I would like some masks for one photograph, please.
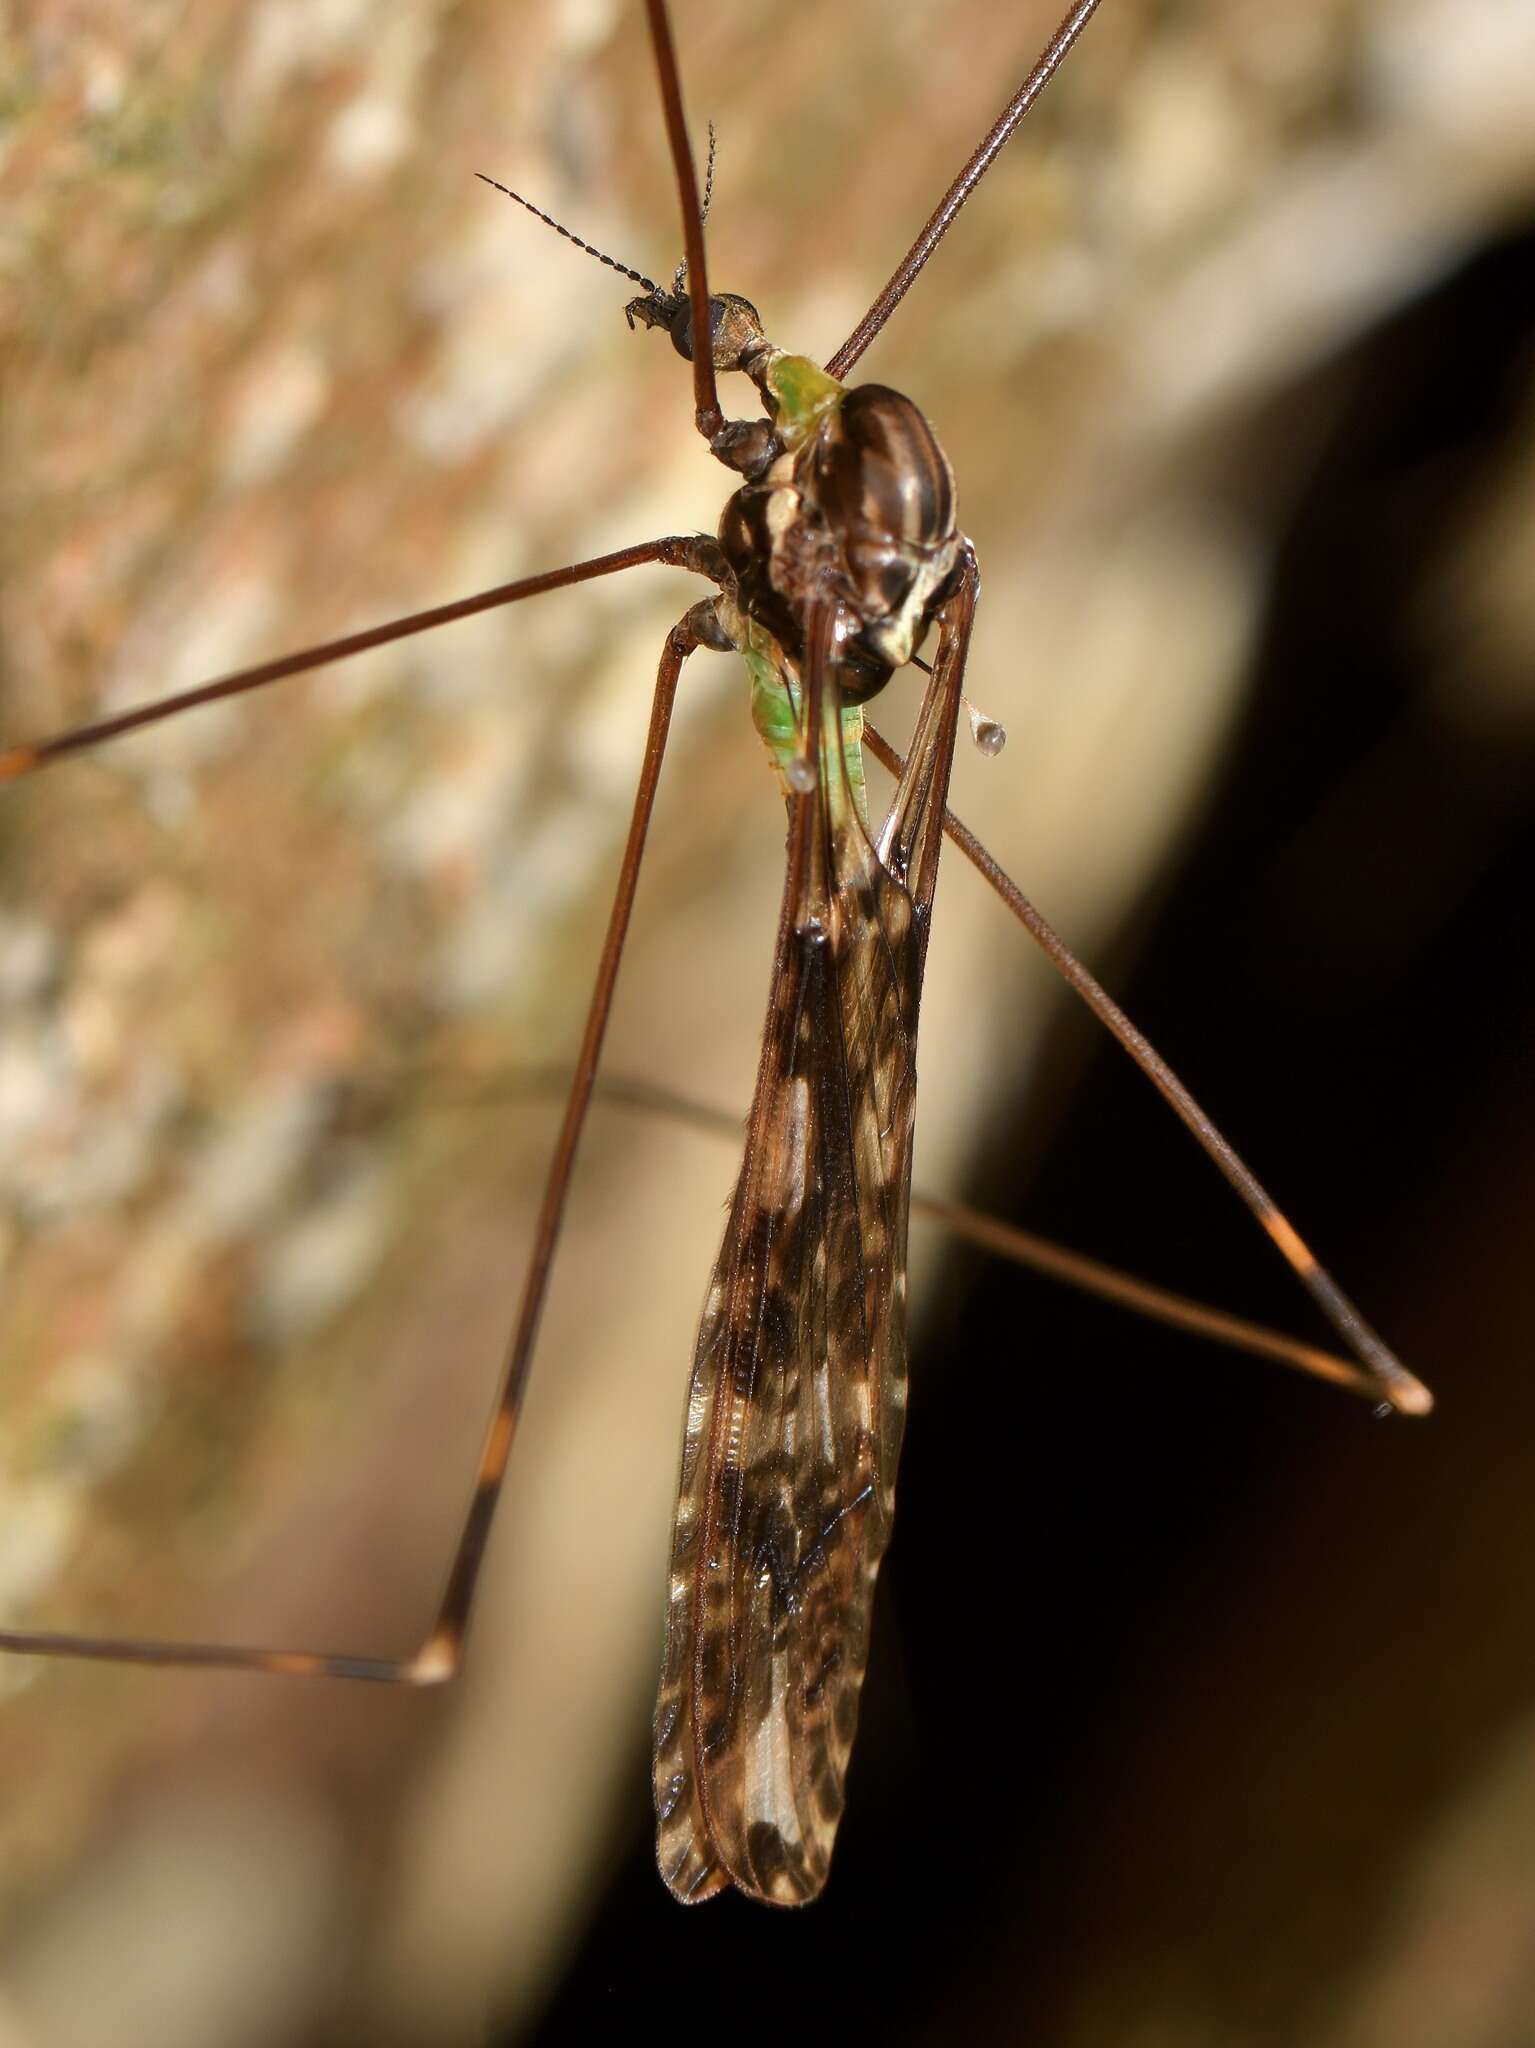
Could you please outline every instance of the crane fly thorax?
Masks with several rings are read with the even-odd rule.
[[[956,526],[953,472],[928,422],[909,398],[878,384],[848,389],[813,361],[777,347],[766,336],[755,308],[738,294],[709,296],[711,355],[717,371],[739,371],[750,378],[763,398],[766,419],[725,422],[709,442],[715,455],[747,478],[724,507],[718,533],[720,596],[689,615],[692,629],[704,644],[738,649],[751,671],[753,719],[788,795],[804,784],[806,743],[800,726],[808,619],[813,606],[832,598],[839,612],[830,723],[820,739],[823,787],[845,792],[861,817],[865,811],[859,707],[913,657],[938,609],[957,586],[966,544]],[[680,355],[693,358],[693,316],[680,282],[674,292],[653,291],[625,308],[630,324],[665,330]]]
[[[734,581],[737,610],[767,630],[795,662],[804,656],[804,621],[812,599],[831,593],[843,602],[853,629],[842,644],[839,679],[844,700],[862,701],[882,688],[892,671],[910,660],[951,583],[961,555],[952,472],[931,428],[911,401],[884,386],[864,385],[821,407],[808,434],[778,457],[762,478],[744,484],[727,503],[718,529],[722,550]]]
[[[726,504],[718,534],[731,582],[718,606],[718,634],[745,653],[765,633],[796,666],[805,654],[805,619],[812,600],[831,594],[842,602],[851,629],[841,637],[838,680],[844,701],[861,702],[881,689],[892,671],[910,660],[939,606],[952,591],[965,544],[956,527],[954,475],[930,425],[909,398],[875,383],[847,389],[811,360],[777,348],[764,334],[756,308],[737,294],[717,293],[708,300],[714,368],[748,375],[763,397],[767,421],[729,422],[712,444],[719,457],[748,477]],[[692,360],[693,309],[679,286],[635,299],[625,308],[630,324],[663,329],[684,358]]]

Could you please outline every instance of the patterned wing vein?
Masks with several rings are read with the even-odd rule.
[[[938,664],[912,754],[878,849],[824,770],[819,789],[793,806],[789,866],[766,1030],[743,1162],[698,1336],[687,1413],[656,1734],[657,1859],[676,1896],[695,1902],[731,1883],[767,1903],[801,1904],[822,1888],[840,1813],[867,1654],[874,1578],[891,1529],[894,1478],[906,1408],[906,1250],[919,993],[958,690],[958,661]]]

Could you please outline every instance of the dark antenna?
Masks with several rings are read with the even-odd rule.
[[[699,224],[701,229],[707,225],[712,202],[717,140],[715,127],[712,119],[707,123],[708,145],[705,172],[705,180],[699,216]],[[684,296],[687,274],[687,262],[685,256],[676,267],[671,295],[678,298]]]
[[[665,296],[659,284],[644,274],[603,252],[576,235],[556,219],[519,193],[486,174],[475,173],[476,177],[512,199],[579,249],[643,287],[655,297]],[[713,131],[711,125],[710,136],[711,140],[709,164],[711,181],[713,160]]]
[[[666,296],[659,284],[642,273],[600,250],[572,232],[564,224],[528,199],[500,181],[483,173],[474,173],[476,177],[518,204],[579,249],[638,284],[658,299]],[[712,119],[708,124],[708,145],[704,189],[700,212],[700,225],[706,225],[712,201],[717,141],[716,131]],[[677,266],[672,291],[673,296],[682,296],[687,270],[685,257]]]

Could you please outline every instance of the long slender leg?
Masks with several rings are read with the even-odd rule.
[[[626,938],[682,665],[700,641],[686,618],[671,629],[662,652],[634,807],[577,1063],[546,1181],[518,1314],[468,1511],[436,1618],[422,1648],[404,1658],[362,1658],[344,1654],[49,1632],[0,1631],[0,1651],[118,1663],[250,1670],[289,1676],[342,1678],[416,1685],[438,1684],[454,1676],[495,1509],[503,1484],[557,1244],[580,1136],[585,1122]]]
[[[0,749],[0,781],[19,779],[67,756],[199,706],[228,698],[491,609],[652,562],[679,567],[715,578],[719,550],[706,536],[667,536],[519,580],[226,675],[169,697],[152,701],[32,743]]]
[[[912,1216],[923,1216],[952,1236],[1028,1270],[1222,1346],[1284,1365],[1366,1399],[1379,1402],[1383,1393],[1377,1377],[1339,1355],[1164,1287],[988,1213],[914,1185],[911,1196]],[[597,1080],[593,1105],[674,1120],[734,1145],[739,1143],[742,1114],[705,1103],[681,1091],[639,1077],[605,1075]],[[431,1079],[420,1082],[420,1098],[436,1109],[481,1111],[495,1102],[565,1094],[571,1082],[568,1068],[498,1069],[493,1079],[461,1073],[439,1089]]]
[[[1433,1408],[1433,1395],[1401,1363],[1330,1276],[1266,1190],[1181,1081],[970,830],[946,810],[943,829],[983,876],[1073,989],[1133,1059],[1248,1206],[1327,1319],[1378,1384],[1380,1395],[1402,1413],[1421,1416]],[[900,755],[868,725],[864,732],[871,752],[895,775],[905,772]]]
[[[429,1681],[456,1669],[494,1512],[501,1492],[545,1298],[577,1148],[590,1104],[632,907],[681,667],[700,642],[686,617],[671,629],[662,655],[632,819],[571,1088],[541,1202],[532,1254],[513,1335],[506,1356],[498,1401],[487,1432],[473,1494],[433,1631],[416,1662],[418,1680]]]
[[[647,0],[647,13],[681,212],[695,343],[692,356],[696,427],[705,440],[712,442],[725,423],[719,402],[711,347],[698,345],[698,338],[711,335],[703,218],[695,165],[687,133],[679,70],[664,0]]]
[[[843,380],[888,320],[994,160],[1048,84],[1098,5],[1098,0],[1075,0],[1028,74],[960,172],[871,307],[826,366],[831,375]]]

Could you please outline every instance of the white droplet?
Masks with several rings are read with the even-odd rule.
[[[998,722],[985,714],[967,700],[966,704],[973,743],[980,752],[989,757],[995,757],[1004,749],[1007,737],[1005,728]]]

